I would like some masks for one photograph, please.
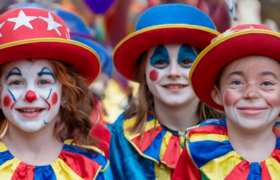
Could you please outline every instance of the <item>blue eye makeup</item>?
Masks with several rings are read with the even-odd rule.
[[[151,66],[152,66],[158,69],[163,69],[165,68],[170,64],[168,51],[167,50],[164,45],[159,45],[155,50],[151,58],[150,57],[150,62]]]
[[[179,52],[178,56],[178,60],[177,61],[180,66],[187,69],[191,68],[192,64],[195,60],[197,56],[195,53],[193,49],[190,45],[184,44],[183,44],[180,49]]]
[[[53,74],[49,68],[45,67],[44,66],[40,72],[39,71],[37,75],[39,76],[37,77],[40,77],[44,75],[49,75],[53,77],[54,81],[56,81],[54,74]]]

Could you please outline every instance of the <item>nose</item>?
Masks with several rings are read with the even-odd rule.
[[[36,99],[36,95],[34,91],[30,90],[26,93],[25,98],[29,103],[31,103]]]
[[[181,73],[178,68],[178,66],[177,68],[178,64],[170,64],[170,69],[167,75],[168,78],[180,78],[181,77]]]
[[[253,85],[252,85],[248,87],[247,91],[244,95],[244,98],[247,99],[256,99],[260,98],[260,93],[258,92],[258,88]]]

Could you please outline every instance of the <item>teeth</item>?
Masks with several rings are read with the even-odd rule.
[[[41,110],[39,109],[30,109],[26,110],[20,110],[21,112],[26,113],[32,113],[39,112]]]
[[[184,87],[181,85],[179,86],[175,85],[177,86],[166,86],[167,88],[172,89],[179,89]]]

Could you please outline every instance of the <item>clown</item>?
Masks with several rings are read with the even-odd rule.
[[[94,106],[94,99],[87,86],[98,76],[101,68],[99,57],[94,50],[78,42],[69,40],[69,31],[64,22],[57,16],[45,10],[24,8],[10,11],[0,16],[0,70],[1,98],[0,124],[2,137],[0,143],[0,179],[89,179],[112,179],[109,163],[102,151],[91,145],[97,144],[97,140],[89,135],[91,131],[90,115]]]
[[[195,92],[201,100],[215,108],[225,111],[226,121],[211,119],[207,120],[197,127],[189,131],[189,135],[190,143],[187,144],[182,154],[178,163],[172,179],[177,180],[184,180],[213,179],[217,180],[232,179],[246,180],[249,179],[265,179],[274,180],[279,179],[280,173],[280,140],[273,132],[273,127],[276,121],[280,111],[280,57],[278,48],[280,44],[279,38],[280,34],[263,25],[253,25],[241,25],[233,28],[227,31],[214,40],[199,56],[192,67],[190,74],[190,81]],[[215,64],[211,70],[206,68]],[[197,83],[203,80],[204,83]]]
[[[184,147],[186,142],[186,130],[190,127],[195,126],[208,117],[221,117],[219,113],[201,103],[192,90],[190,84],[188,75],[190,68],[201,50],[211,43],[211,39],[219,35],[209,17],[201,11],[193,7],[185,5],[173,4],[153,7],[146,11],[140,18],[137,23],[136,31],[128,36],[118,45],[114,51],[113,59],[116,69],[127,79],[136,81],[140,83],[139,94],[136,101],[118,119],[111,127],[111,141],[109,158],[114,167],[113,174],[116,179],[133,179],[137,180],[150,179],[170,179],[179,158],[180,154]]]

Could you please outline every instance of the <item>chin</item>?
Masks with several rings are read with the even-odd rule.
[[[265,121],[267,120],[257,118],[253,119],[244,118],[242,119],[241,119],[237,122],[238,126],[245,130],[251,131],[258,130],[258,131],[262,129],[267,126],[269,122]]]
[[[22,123],[17,123],[16,126],[20,129],[25,132],[29,132],[31,133],[36,132],[43,128],[44,127],[44,123],[34,122],[26,122]]]

